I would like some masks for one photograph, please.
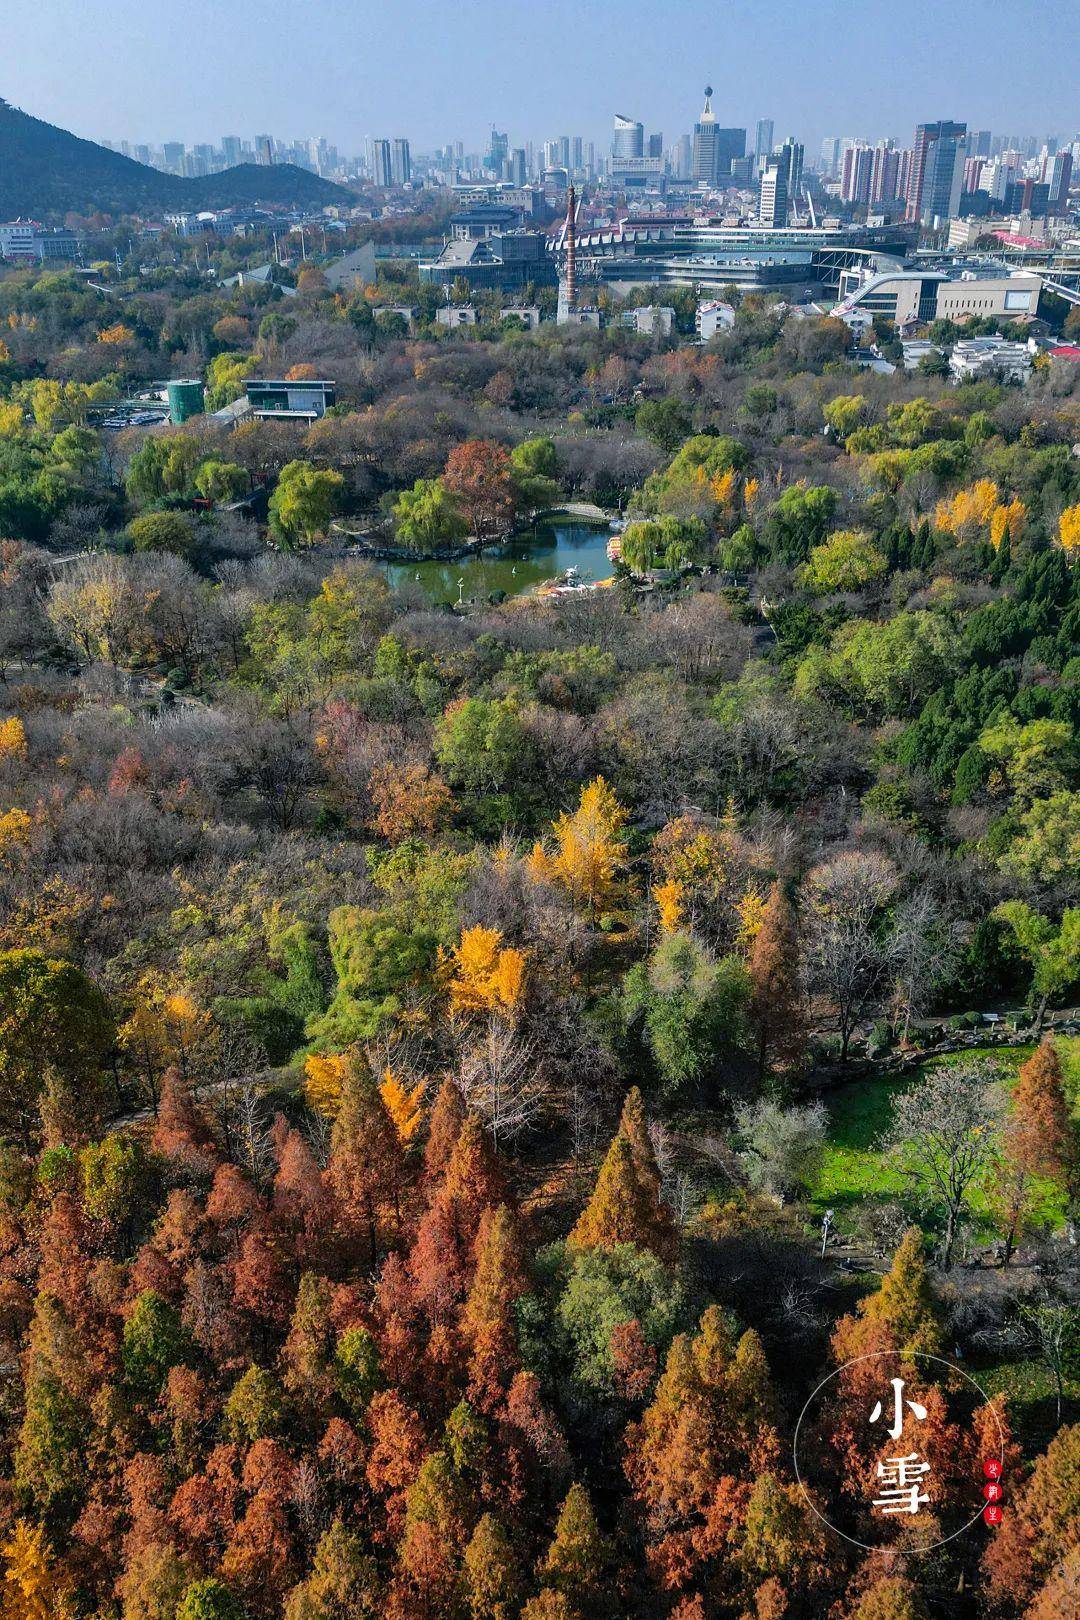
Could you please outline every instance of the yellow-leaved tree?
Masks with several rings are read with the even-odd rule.
[[[678,921],[674,927],[685,926],[723,954],[734,944],[741,929],[740,900],[749,886],[747,859],[739,836],[733,805],[719,821],[687,813],[668,822],[654,838],[649,857],[654,880],[653,895],[659,907],[660,895],[676,885],[678,894]]]
[[[935,523],[938,528],[962,539],[971,538],[979,529],[988,529],[993,513],[1000,503],[1000,493],[997,485],[992,480],[982,479],[968,489],[959,490],[952,498],[939,501],[935,510]]]
[[[0,439],[14,439],[23,436],[25,429],[25,413],[21,405],[16,402],[4,401],[0,403]]]
[[[526,957],[520,950],[503,945],[503,935],[499,929],[477,925],[462,931],[460,942],[450,952],[444,961],[452,1009],[456,1012],[467,1014],[497,1011],[511,1014],[519,1004],[524,990]]]
[[[630,894],[625,828],[628,815],[603,777],[598,776],[582,789],[578,809],[564,814],[553,824],[554,847],[549,849],[538,842],[528,863],[535,878],[556,883],[565,889],[576,908],[584,912],[594,924],[605,916],[617,916]]]
[[[738,927],[736,937],[736,944],[742,951],[749,953],[761,929],[768,899],[752,886],[747,888],[738,901],[735,908],[738,919]]]
[[[684,921],[686,893],[684,882],[674,878],[669,878],[653,887],[652,895],[658,911],[660,927],[664,933],[673,933],[679,930]]]
[[[189,991],[168,986],[151,973],[140,980],[133,1010],[118,1032],[119,1044],[139,1070],[151,1095],[157,1096],[157,1079],[167,1068],[177,1067],[185,1083],[206,1079],[206,1068],[218,1054],[219,1032],[212,1015],[200,1008]]]
[[[51,1553],[42,1528],[19,1519],[15,1524],[2,1549],[5,1564],[3,1590],[0,1599],[0,1613],[4,1620],[60,1620],[61,1616],[70,1613],[65,1592],[53,1569]]]
[[[999,549],[1007,536],[1012,544],[1022,537],[1027,516],[1027,509],[1023,501],[1018,497],[1014,497],[1010,502],[997,505],[991,515],[989,537],[995,549]]]
[[[29,841],[33,827],[33,818],[26,812],[16,806],[5,812],[0,812],[0,855],[24,845]]]
[[[1058,541],[1070,561],[1080,556],[1080,503],[1064,509],[1059,518]]]
[[[25,729],[22,720],[17,716],[12,716],[0,722],[0,760],[25,760],[27,753],[27,741]]]
[[[427,1083],[422,1079],[411,1087],[406,1086],[388,1065],[379,1086],[380,1096],[402,1145],[407,1146],[413,1142],[419,1130],[423,1116],[421,1104]]]
[[[325,1054],[311,1053],[305,1060],[305,1097],[309,1106],[322,1115],[332,1117],[336,1114],[340,1101],[342,1090],[352,1062],[347,1053]]]

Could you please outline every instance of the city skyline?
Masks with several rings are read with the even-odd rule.
[[[509,130],[512,145],[570,132],[607,146],[616,109],[664,136],[666,145],[693,127],[708,77],[719,124],[754,129],[761,118],[797,135],[810,152],[829,134],[908,139],[917,122],[942,115],[1023,134],[1072,136],[1077,124],[1072,46],[1080,43],[1080,24],[1041,0],[996,23],[992,38],[973,34],[974,5],[961,5],[947,15],[917,0],[905,12],[904,36],[927,40],[917,75],[905,73],[898,55],[874,70],[865,48],[875,20],[898,22],[883,0],[867,0],[859,14],[865,28],[839,27],[842,9],[830,1],[792,28],[790,10],[734,0],[719,28],[715,10],[696,0],[672,0],[661,16],[638,0],[581,13],[563,0],[545,0],[528,14],[534,35],[510,24],[492,0],[476,0],[465,37],[427,0],[402,0],[392,36],[368,0],[312,0],[298,29],[296,11],[273,0],[258,6],[241,0],[225,14],[206,0],[188,0],[184,25],[192,36],[214,40],[214,49],[195,60],[177,56],[169,23],[126,0],[113,5],[107,52],[95,18],[73,0],[46,0],[6,21],[9,73],[0,92],[21,109],[94,140],[203,143],[231,130],[325,137],[345,152],[362,152],[369,137],[406,136],[417,153],[457,140],[480,150],[492,125]],[[1041,16],[1053,29],[1054,51],[1033,52]],[[515,73],[523,45],[528,47],[528,74]]]

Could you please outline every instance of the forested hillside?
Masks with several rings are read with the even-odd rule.
[[[857,371],[845,328],[746,298],[732,330],[704,348],[610,329],[516,331],[492,303],[474,334],[440,336],[430,295],[406,276],[336,296],[311,264],[287,304],[274,287],[226,288],[167,265],[90,291],[62,274],[0,279],[0,1510],[6,1615],[104,1620],[646,1620],[1059,1620],[1080,1580],[1080,1359],[1076,1228],[1080,1191],[1080,791],[1080,395],[1075,367],[1038,368],[1026,389]],[[561,595],[488,593],[426,586],[425,559],[478,538],[490,544],[566,501],[624,513],[610,585]],[[155,377],[205,375],[210,407],[238,398],[246,376],[334,377],[339,404],[321,421],[102,430],[98,410]],[[945,1358],[918,1400],[931,1485],[920,1515],[876,1515],[875,1357],[890,1354],[913,1387],[930,1355]],[[835,1397],[802,1424],[800,1479],[791,1451],[803,1404],[831,1373]],[[1003,1522],[983,1523],[986,1459],[1002,1469]]]
[[[226,208],[239,205],[308,204],[316,207],[348,196],[341,188],[293,165],[260,167],[250,163],[198,180],[168,175],[26,114],[0,99],[0,214],[4,217],[61,217],[68,212],[125,215]]]

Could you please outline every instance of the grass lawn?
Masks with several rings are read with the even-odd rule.
[[[1056,1432],[1056,1387],[1052,1372],[1040,1362],[1030,1358],[1016,1361],[1001,1361],[983,1365],[973,1361],[968,1367],[972,1376],[990,1396],[1002,1393],[1006,1396],[1011,1427],[1026,1456],[1033,1457],[1043,1451]],[[1080,1419],[1080,1379],[1065,1377],[1061,1424],[1068,1425]]]
[[[1011,1087],[1018,1069],[1033,1050],[1032,1046],[972,1048],[931,1061],[922,1068],[898,1077],[880,1076],[841,1086],[823,1096],[830,1115],[830,1134],[810,1203],[819,1215],[828,1207],[835,1211],[839,1228],[850,1228],[857,1205],[866,1198],[899,1198],[907,1192],[906,1182],[886,1164],[876,1145],[891,1121],[894,1096],[915,1085],[932,1069],[974,1057],[990,1059],[1000,1067],[1005,1084]],[[1058,1040],[1074,1105],[1080,1108],[1080,1038],[1068,1037]],[[1039,1190],[1035,1219],[1054,1228],[1061,1225],[1064,1213],[1062,1197],[1046,1184]],[[985,1193],[975,1189],[969,1202],[976,1219],[976,1236],[981,1243],[991,1241],[993,1235]]]

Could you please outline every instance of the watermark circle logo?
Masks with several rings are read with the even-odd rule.
[[[817,1385],[798,1416],[793,1445],[795,1475],[809,1510],[837,1535],[867,1551],[891,1548],[909,1553],[931,1551],[983,1522],[996,1527],[1003,1519],[1005,1434],[996,1405],[975,1378],[952,1360],[923,1351],[873,1351],[842,1363]],[[992,1418],[977,1429],[973,1415],[985,1407]]]

